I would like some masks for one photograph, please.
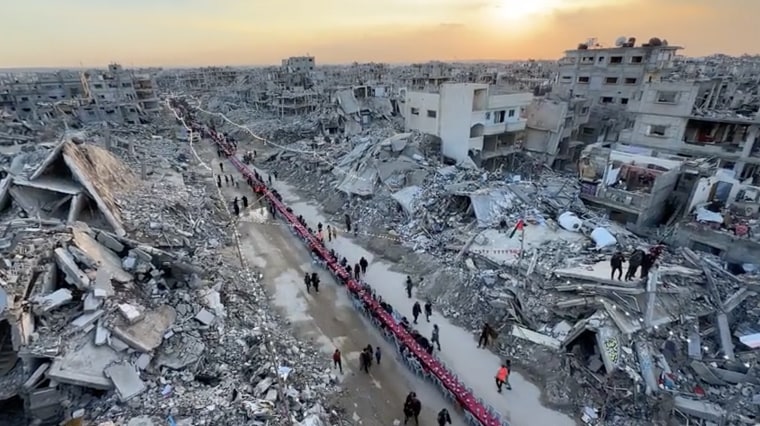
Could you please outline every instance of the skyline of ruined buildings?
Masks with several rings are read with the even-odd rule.
[[[34,120],[63,115],[75,122],[111,121],[126,124],[143,122],[158,111],[157,87],[163,92],[214,95],[218,108],[243,102],[253,111],[285,119],[316,116],[320,132],[330,141],[367,131],[375,120],[395,120],[397,130],[416,131],[439,138],[442,158],[449,162],[494,170],[514,164],[517,154],[529,154],[535,161],[556,170],[575,170],[582,182],[580,197],[588,204],[604,210],[610,217],[641,232],[663,224],[674,223],[708,201],[720,200],[736,218],[756,214],[760,181],[760,122],[758,89],[760,62],[757,57],[731,57],[719,55],[703,58],[678,57],[679,47],[655,37],[639,44],[635,38],[620,37],[612,47],[602,47],[592,39],[569,50],[557,61],[530,61],[507,63],[449,63],[436,61],[400,66],[377,63],[354,64],[347,66],[320,66],[312,55],[284,58],[279,66],[251,68],[213,67],[190,69],[125,70],[114,63],[107,70],[38,74],[30,80],[4,80],[0,88],[0,103],[7,125],[0,135],[0,141],[30,140]],[[739,251],[726,240],[712,237],[709,229],[686,228],[675,237],[714,251]]]

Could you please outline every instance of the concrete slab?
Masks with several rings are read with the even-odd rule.
[[[726,412],[719,405],[703,401],[693,400],[680,396],[676,396],[674,400],[675,408],[686,414],[702,419],[722,424],[722,423],[726,416]]]
[[[90,283],[88,276],[77,266],[72,256],[64,247],[60,247],[54,250],[56,262],[64,273],[66,282],[82,290],[88,290]]]
[[[528,340],[534,343],[538,344],[554,349],[559,349],[561,345],[560,341],[550,336],[545,335],[520,326],[513,325],[511,334],[516,337]]]
[[[99,269],[106,268],[111,274],[114,280],[123,283],[127,283],[133,280],[132,275],[122,269],[121,264],[121,260],[116,254],[100,243],[87,233],[82,230],[75,227],[72,231],[75,245],[93,259],[100,265]]]
[[[104,369],[110,364],[119,360],[121,356],[108,346],[96,346],[93,341],[92,335],[88,334],[81,346],[69,348],[62,358],[54,360],[47,375],[58,382],[98,389],[108,390],[112,388],[112,383],[103,373]]]
[[[140,394],[146,389],[146,385],[140,378],[139,373],[134,365],[127,363],[115,364],[108,367],[104,370],[106,376],[110,378],[113,383],[117,393],[121,401],[126,401]]]
[[[557,276],[561,277],[578,279],[590,281],[617,286],[628,287],[637,287],[642,280],[637,277],[630,281],[616,280],[611,278],[611,268],[609,261],[605,260],[593,264],[577,266],[578,267],[556,269],[553,271]]]
[[[142,314],[140,308],[136,306],[124,303],[118,305],[118,308],[123,317],[129,324],[133,324],[137,322],[142,319]]]
[[[112,333],[133,348],[142,352],[149,352],[156,348],[162,343],[164,334],[173,324],[176,318],[176,311],[170,306],[165,305],[154,310],[145,312],[143,320],[131,325],[125,320],[118,321],[115,326],[111,329]]]
[[[106,312],[102,310],[97,310],[99,311],[85,313],[74,320],[71,324],[74,328],[79,329],[84,329],[93,324]]]
[[[96,273],[95,279],[93,287],[93,294],[97,297],[102,298],[109,297],[115,294],[111,281],[114,274],[107,268],[99,268]]]
[[[67,289],[58,289],[52,293],[34,299],[35,304],[34,309],[35,313],[49,312],[52,310],[69,303],[73,298],[71,291]]]
[[[732,335],[727,316],[725,313],[719,313],[716,318],[717,326],[720,338],[721,348],[726,359],[732,360],[735,359],[734,348],[732,340]]]
[[[135,363],[136,367],[141,370],[145,370],[150,364],[152,357],[148,354],[142,353],[138,358]]]
[[[96,328],[95,333],[95,339],[94,341],[95,345],[99,346],[103,345],[107,343],[110,336],[110,331],[99,322]]]
[[[195,319],[205,325],[210,325],[214,322],[215,318],[215,315],[209,311],[204,308],[205,309],[201,309],[195,317]]]
[[[37,368],[27,380],[23,385],[23,388],[28,391],[34,388],[42,378],[44,374],[50,367],[51,363],[44,363]]]
[[[124,251],[124,245],[112,236],[102,231],[97,234],[97,241],[104,245],[104,246],[118,254]]]
[[[86,295],[84,299],[83,308],[84,312],[93,312],[98,310],[102,305],[104,299],[96,297],[92,292]]]

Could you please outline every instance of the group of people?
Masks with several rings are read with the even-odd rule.
[[[307,271],[304,276],[304,282],[306,286],[307,292],[310,293],[313,286],[316,293],[319,293],[319,289],[320,279],[317,273],[313,271],[310,275]]]
[[[231,175],[224,175],[225,185],[228,186],[234,186],[239,189],[239,182],[234,180],[233,176]],[[218,188],[222,188],[221,176],[223,175],[216,175]],[[220,166],[222,166],[222,163],[220,163]]]
[[[628,268],[625,275],[625,282],[634,279],[639,267],[641,267],[640,279],[647,277],[652,267],[659,258],[664,248],[661,244],[650,247],[647,252],[641,248],[635,249],[628,258]],[[617,272],[617,281],[622,279],[623,265],[626,261],[625,256],[621,250],[617,250],[610,259],[611,273],[610,279],[614,280]]]
[[[404,424],[407,424],[410,419],[414,419],[415,425],[419,425],[419,417],[422,407],[421,403],[415,392],[410,392],[407,396],[403,407],[404,417]],[[444,408],[437,413],[437,422],[439,426],[443,426],[447,424],[452,424],[451,416],[446,408]]]
[[[419,302],[420,301],[415,301],[414,306],[413,304],[412,312],[414,320],[413,319],[414,324],[417,324],[419,315],[422,313],[422,307]],[[432,304],[429,300],[425,302],[424,309],[425,314],[427,322],[430,322],[430,318],[432,315]]]

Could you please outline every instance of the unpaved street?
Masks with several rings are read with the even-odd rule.
[[[355,310],[346,293],[325,270],[312,265],[311,258],[301,242],[279,221],[273,221],[265,207],[255,202],[251,191],[242,185],[238,188],[224,185],[222,191],[228,203],[236,197],[248,196],[251,204],[241,215],[237,222],[243,254],[249,264],[262,271],[267,291],[280,313],[290,321],[300,338],[312,340],[329,361],[336,347],[343,353],[343,375],[334,370],[325,374],[335,374],[344,389],[339,403],[354,420],[356,424],[371,425],[391,425],[396,419],[403,420],[402,404],[409,391],[416,391],[423,405],[421,420],[426,424],[432,424],[438,411],[444,407],[448,408],[456,424],[464,424],[454,407],[450,406],[432,385],[414,376],[397,360],[395,349],[384,340],[378,331]],[[379,345],[384,355],[381,366],[373,365],[369,376],[359,370],[358,359],[359,351],[368,344]],[[196,145],[200,156],[218,173],[219,160],[209,142]],[[315,272],[319,274],[321,281],[319,293],[307,293],[303,280],[304,272]],[[232,165],[225,163],[225,173],[240,179],[239,173],[227,169]]]

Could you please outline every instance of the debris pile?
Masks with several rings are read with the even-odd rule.
[[[205,170],[192,162],[187,147],[168,139],[146,143],[127,136],[109,147],[128,158],[124,164],[107,150],[94,145],[71,141],[23,153],[3,183],[5,217],[0,276],[8,302],[1,311],[3,331],[0,346],[0,380],[5,398],[20,397],[27,403],[3,414],[9,423],[20,416],[45,422],[82,417],[92,422],[111,421],[117,424],[161,424],[169,415],[176,424],[249,424],[314,422],[337,414],[325,409],[326,398],[337,389],[337,382],[320,352],[294,338],[270,310],[256,271],[241,270],[229,251],[222,202],[213,191]]]

